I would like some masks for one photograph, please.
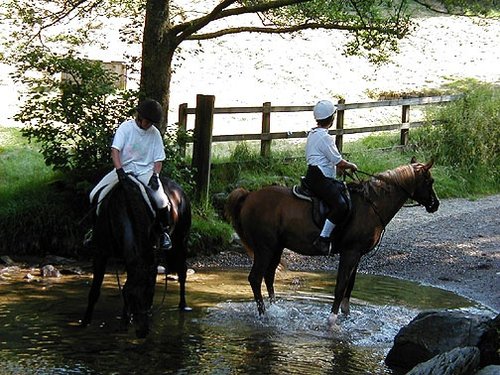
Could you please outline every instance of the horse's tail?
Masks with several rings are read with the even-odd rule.
[[[240,214],[243,205],[246,199],[250,192],[243,188],[237,188],[230,193],[227,199],[225,206],[225,213],[226,219],[228,219],[235,230],[242,240],[244,240],[242,237],[243,231]]]

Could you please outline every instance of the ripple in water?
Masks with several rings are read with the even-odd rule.
[[[265,316],[259,317],[254,302],[227,302],[221,303],[209,309],[208,314],[204,319],[206,324],[223,327],[232,326],[241,329],[245,327],[249,330],[272,330],[284,336],[309,335],[320,338],[334,339],[338,341],[347,341],[353,345],[360,346],[390,346],[399,329],[413,319],[418,312],[409,308],[394,306],[383,306],[351,305],[351,312],[349,316],[340,315],[338,323],[334,329],[330,330],[327,325],[327,321],[330,311],[330,305],[326,303],[298,301],[280,299],[268,306]]]

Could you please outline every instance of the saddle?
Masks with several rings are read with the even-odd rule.
[[[304,177],[301,176],[300,185],[294,185],[292,188],[292,193],[296,198],[308,201],[312,203],[311,207],[312,207],[311,213],[313,222],[319,227],[321,228],[324,224],[326,217],[330,210],[327,204],[325,203],[317,197],[316,197],[307,184]]]
[[[148,191],[140,181],[132,175],[128,175],[128,177],[131,181],[137,185],[140,190],[142,195],[150,210],[153,217],[156,217],[156,205],[153,199],[148,192]],[[93,197],[92,201],[92,205],[95,205],[96,209],[96,215],[98,216],[100,212],[101,204],[103,200],[110,192],[116,185],[118,181],[104,186],[99,190],[96,193]]]

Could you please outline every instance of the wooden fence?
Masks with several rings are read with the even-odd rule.
[[[179,106],[179,119],[178,124],[181,131],[187,129],[187,121],[188,115],[195,115],[195,122],[193,138],[193,145],[192,166],[196,170],[195,179],[197,187],[197,199],[208,200],[208,195],[211,161],[211,146],[213,142],[260,140],[261,146],[261,153],[262,157],[269,157],[271,150],[271,143],[273,139],[307,138],[307,132],[303,131],[293,132],[271,132],[271,112],[301,112],[312,111],[314,106],[310,105],[302,106],[272,106],[270,102],[265,102],[262,106],[254,107],[215,107],[215,96],[209,95],[197,95],[196,108],[190,108],[184,103]],[[345,103],[343,99],[338,102],[335,129],[330,129],[329,133],[336,136],[336,144],[340,152],[343,146],[343,138],[345,134],[369,133],[383,131],[400,130],[400,145],[407,145],[408,141],[409,129],[422,126],[424,122],[410,122],[410,106],[445,103],[458,99],[461,95],[439,96],[386,100],[372,102],[352,103]],[[344,128],[345,111],[356,109],[367,109],[381,107],[401,106],[401,123],[353,128]],[[262,113],[262,133],[248,134],[212,135],[214,114],[251,114],[253,113]],[[185,144],[181,144],[181,152],[185,155]]]

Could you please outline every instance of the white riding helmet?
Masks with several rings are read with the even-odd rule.
[[[314,107],[313,112],[315,120],[322,120],[327,118],[331,116],[336,112],[337,108],[331,101],[327,100],[320,100]]]

